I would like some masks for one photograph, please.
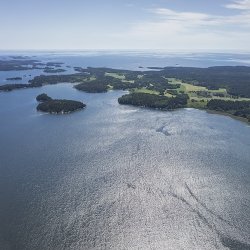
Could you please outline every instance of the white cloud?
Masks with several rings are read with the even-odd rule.
[[[226,5],[227,8],[231,9],[246,10],[250,10],[250,0],[236,0],[234,1],[230,4]]]
[[[170,22],[180,23],[184,28],[185,26],[192,27],[198,27],[204,25],[207,27],[211,26],[219,28],[220,27],[224,27],[228,25],[236,24],[240,24],[244,26],[250,26],[250,13],[248,12],[243,12],[240,14],[228,16],[208,15],[210,14],[195,12],[179,12],[168,9],[163,8],[159,8],[159,9],[150,10],[164,21],[165,19],[165,23]]]
[[[128,45],[133,44],[137,47],[155,49],[153,48],[166,49],[170,48],[177,49],[226,49],[244,49],[249,50],[250,32],[250,12],[244,10],[239,13],[227,16],[217,15],[211,15],[206,13],[192,12],[180,12],[165,8],[157,8],[149,10],[149,11],[154,14],[150,21],[144,21],[133,24],[129,31],[114,35],[118,39],[129,39]]]

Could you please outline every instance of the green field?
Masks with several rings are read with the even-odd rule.
[[[206,107],[207,104],[209,100],[214,99],[229,100],[234,101],[238,100],[239,101],[246,101],[244,100],[250,101],[250,98],[237,98],[228,94],[227,90],[224,88],[220,88],[216,90],[211,90],[206,87],[202,86],[198,86],[190,83],[184,82],[175,78],[165,78],[167,79],[169,83],[174,85],[179,84],[180,86],[179,88],[175,89],[179,95],[180,94],[183,93],[188,95],[189,96],[188,107],[201,109]],[[130,81],[126,80],[126,76],[124,74],[118,73],[114,73],[106,72],[104,76],[108,76],[116,78],[124,82],[135,82],[132,80]],[[129,90],[132,92],[152,94],[160,95],[160,92],[142,87],[144,88],[138,88]],[[168,97],[174,97],[176,96],[171,94],[166,91],[164,95]],[[141,78],[144,76],[142,75],[138,75],[137,78]],[[110,89],[112,89],[111,87],[110,85]]]
[[[125,75],[117,73],[111,73],[107,72],[106,71],[105,76],[108,76],[116,78],[121,80],[125,80]]]
[[[174,84],[180,84],[181,86],[176,90],[180,93],[182,92],[189,95],[190,99],[190,101],[188,105],[191,107],[195,107],[200,108],[205,106],[208,101],[212,99],[230,100],[234,100],[242,101],[247,100],[245,101],[250,101],[250,98],[236,98],[228,94],[226,89],[224,88],[220,88],[217,90],[211,90],[205,87],[201,86],[194,85],[189,83],[186,83],[174,78],[168,78],[169,83]],[[219,96],[216,94],[222,94],[225,96]]]
[[[141,93],[154,94],[159,95],[159,92],[154,90],[150,90],[145,88],[135,88],[137,89],[133,89],[131,92],[137,93]]]

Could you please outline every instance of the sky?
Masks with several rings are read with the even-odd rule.
[[[0,0],[0,50],[117,50],[177,50],[245,50],[250,51],[250,0]]]

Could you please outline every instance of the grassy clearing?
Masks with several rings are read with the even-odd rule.
[[[205,100],[206,102],[212,99],[230,100],[237,101],[235,100],[242,101],[250,101],[250,98],[234,98],[228,94],[226,89],[224,88],[220,88],[217,90],[210,90],[206,88],[207,87],[193,85],[188,83],[184,83],[181,81],[177,79],[173,78],[168,78],[169,83],[172,84],[180,84],[181,86],[176,90],[180,93],[181,92],[188,94],[191,100],[195,100],[189,104],[192,106],[203,106],[204,104],[203,102],[199,103],[201,100]],[[212,97],[205,97],[199,94],[200,91],[206,93]],[[218,96],[215,95],[218,94],[224,94],[224,97]]]
[[[159,95],[159,92],[154,90],[150,90],[145,88],[135,88],[137,89],[133,89],[132,92],[137,93],[141,93],[154,94]]]
[[[105,76],[108,76],[116,78],[121,80],[125,80],[125,78],[126,80],[125,75],[116,73],[111,73],[107,72],[106,71]]]
[[[96,77],[92,76],[91,76],[89,80],[91,81],[96,80]]]
[[[164,95],[164,96],[171,97],[175,97],[175,96],[169,93],[165,92]]]
[[[108,90],[113,90],[113,86],[111,85],[106,85],[108,86]]]
[[[109,76],[120,80],[123,82],[128,83],[134,83],[134,80],[126,80],[126,79],[125,75],[117,73],[111,73],[107,72],[106,71],[105,76]]]
[[[222,93],[227,94],[227,90],[223,88],[219,88],[218,90],[208,90],[209,92],[214,93]]]
[[[145,75],[138,75],[137,78],[140,79]]]
[[[184,83],[181,81],[177,79],[173,78],[168,78],[169,83],[172,84],[179,84],[181,85],[180,90],[183,91],[187,92],[204,91],[210,93],[227,93],[226,89],[222,88],[221,88],[217,90],[210,90],[205,87],[201,86],[194,85],[189,83]]]

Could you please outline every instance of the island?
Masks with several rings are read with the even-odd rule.
[[[42,69],[42,66],[46,65],[37,60],[16,57],[15,59],[7,60],[0,60],[0,71],[12,71],[27,70],[38,69]]]
[[[41,94],[39,94],[36,98],[37,101],[40,102],[44,102],[52,100],[53,99],[46,94],[44,93]]]
[[[46,66],[51,67],[51,66],[54,67],[61,67],[61,65],[65,64],[62,62],[48,62],[47,61]]]
[[[80,110],[86,107],[86,104],[83,103],[79,101],[70,100],[60,99],[53,99],[46,94],[44,93],[37,96],[36,99],[40,102],[37,107],[37,111],[40,111],[52,114],[67,114],[75,111]]]
[[[66,71],[67,70],[59,68],[45,67],[43,72],[46,73],[61,73]]]
[[[6,78],[7,81],[16,80],[22,80],[22,77],[13,77],[9,78]]]
[[[62,83],[72,83],[73,87],[78,90],[90,93],[102,93],[111,90],[124,90],[129,91],[128,95],[124,96],[117,101],[121,104],[125,104],[165,110],[170,110],[178,108],[194,108],[218,112],[250,121],[249,102],[250,104],[250,84],[249,79],[250,71],[250,67],[244,66],[219,66],[206,68],[182,67],[151,67],[147,71],[136,70],[134,71],[130,70],[106,68],[96,68],[90,67],[84,68],[78,67],[74,67],[76,73],[70,74],[44,75],[36,76],[26,84],[10,84],[0,85],[0,91],[10,91],[15,89],[40,87],[47,85]],[[52,67],[50,63],[47,67]]]

